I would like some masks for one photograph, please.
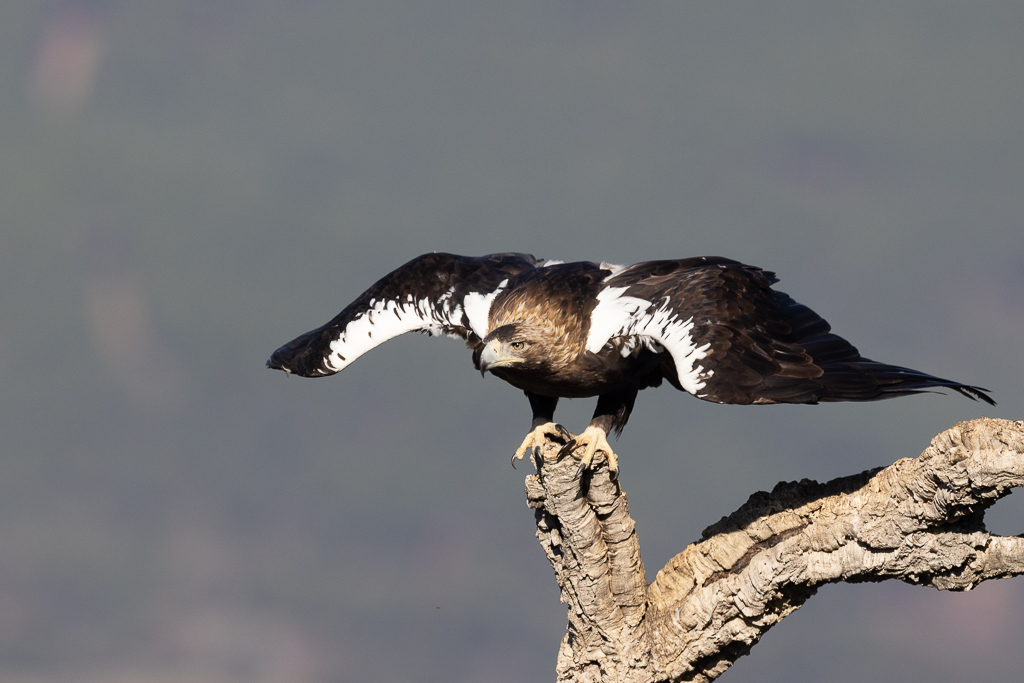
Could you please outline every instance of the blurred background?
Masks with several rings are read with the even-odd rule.
[[[529,426],[529,405],[519,392],[495,378],[479,378],[462,343],[407,335],[375,350],[335,378],[310,382],[263,369],[274,348],[329,319],[373,281],[416,255],[435,249],[471,255],[516,249],[547,258],[619,262],[719,254],[778,271],[781,289],[820,312],[867,356],[990,388],[998,407],[935,394],[862,405],[731,407],[706,404],[666,387],[643,392],[617,450],[650,577],[710,524],[779,480],[830,479],[920,454],[934,435],[963,419],[1024,417],[1024,5],[1017,1],[839,3],[436,2],[3,0],[0,23],[0,682],[303,683],[354,681],[550,681],[566,620],[552,572],[536,542],[519,472],[508,461]],[[1024,578],[953,594],[899,584],[825,586],[723,677],[724,681],[1016,681],[1024,664]],[[988,513],[991,530],[1024,533],[1024,504],[1017,493]],[[560,405],[559,420],[578,432],[590,417],[593,399]]]

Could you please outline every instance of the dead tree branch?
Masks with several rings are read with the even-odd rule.
[[[768,629],[799,607],[824,583],[898,580],[945,590],[967,591],[982,581],[1024,574],[1024,537],[995,537],[985,530],[984,513],[993,503],[1024,483],[1024,422],[983,418],[958,424],[937,436],[919,458],[899,460],[891,466],[819,484],[809,480],[778,484],[772,492],[756,492],[739,510],[705,530],[701,539],[672,559],[649,585],[646,580],[637,537],[625,495],[602,461],[583,474],[574,458],[555,459],[560,443],[549,441],[536,457],[537,473],[526,478],[529,505],[536,509],[537,536],[556,574],[570,622],[557,657],[558,681],[598,682],[711,681],[751,649]]]

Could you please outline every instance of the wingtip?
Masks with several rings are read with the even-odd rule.
[[[287,375],[293,374],[288,368],[283,365],[279,363],[275,363],[273,358],[266,360],[265,367],[266,369],[277,370],[281,370]]]
[[[288,346],[286,345],[278,349],[277,349],[265,363],[265,368],[273,370],[281,370],[287,375],[292,374],[292,370],[286,362],[283,356],[282,351]]]

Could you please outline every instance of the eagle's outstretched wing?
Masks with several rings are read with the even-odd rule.
[[[879,363],[863,357],[853,345],[831,332],[830,325],[810,309],[770,286],[778,280],[773,273],[720,257],[701,257],[681,260],[644,262],[616,271],[605,282],[593,314],[587,349],[596,352],[612,340],[624,353],[640,344],[669,353],[673,363],[662,362],[663,373],[674,385],[708,401],[737,404],[764,403],[816,403],[820,401],[862,401],[888,398],[944,387],[994,405],[984,389],[947,380],[907,368]]]
[[[469,340],[486,336],[490,303],[511,277],[536,266],[540,262],[531,255],[512,253],[467,257],[443,253],[431,253],[416,258],[383,277],[325,325],[302,335],[276,350],[267,363],[268,367],[308,377],[316,377],[334,374],[374,347],[405,332],[419,331],[434,335],[444,334]]]

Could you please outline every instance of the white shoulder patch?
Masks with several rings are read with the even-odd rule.
[[[620,351],[627,356],[639,343],[657,352],[667,350],[672,357],[681,386],[695,396],[705,385],[703,378],[711,376],[711,371],[706,371],[697,361],[707,356],[710,343],[697,347],[693,341],[691,333],[694,325],[692,316],[684,320],[669,306],[670,300],[666,297],[657,308],[654,303],[636,297],[622,296],[628,287],[608,287],[597,294],[598,304],[592,313],[586,345],[588,352],[597,353],[613,339],[621,339]]]
[[[498,287],[492,292],[486,294],[482,293],[472,292],[466,295],[463,300],[463,308],[471,330],[482,339],[487,336],[489,329],[489,310],[494,299],[506,286],[509,280],[505,279],[499,283]]]
[[[592,353],[597,353],[614,337],[628,336],[625,331],[635,322],[636,316],[650,308],[651,302],[634,297],[622,296],[628,287],[606,287],[597,294],[598,303],[591,315],[589,331],[585,348]]]

